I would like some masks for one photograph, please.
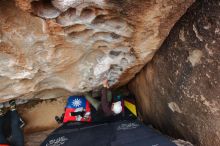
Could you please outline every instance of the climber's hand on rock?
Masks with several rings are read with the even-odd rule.
[[[108,80],[106,79],[104,80],[103,81],[103,87],[108,88],[109,88]]]

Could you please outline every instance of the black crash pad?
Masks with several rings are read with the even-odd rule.
[[[50,134],[46,139],[40,146],[176,146],[169,138],[159,133],[153,129],[143,124],[137,120],[125,120],[123,121],[114,122],[108,123],[68,123],[63,125],[59,128]]]

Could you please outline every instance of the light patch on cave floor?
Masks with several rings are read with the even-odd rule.
[[[207,106],[208,109],[213,113],[215,113],[219,111],[219,108],[216,103],[211,102],[206,99],[202,94],[201,96],[201,100],[204,105]]]
[[[202,42],[203,40],[203,38],[199,33],[195,25],[193,25],[193,31],[194,31],[196,36],[199,40],[200,41]]]
[[[186,42],[185,34],[184,33],[184,29],[181,29],[179,33],[179,39],[184,42],[185,40]]]
[[[191,52],[189,52],[188,60],[189,60],[193,67],[201,62],[201,58],[203,55],[202,51],[201,51],[197,49],[195,50],[194,50]]]
[[[174,112],[182,113],[182,112],[178,105],[174,102],[170,102],[169,104],[168,102],[168,107]]]

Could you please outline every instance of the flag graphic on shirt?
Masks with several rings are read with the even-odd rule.
[[[71,96],[68,98],[68,102],[66,108],[75,108],[73,109],[80,108],[86,108],[86,101],[85,97],[75,96]]]

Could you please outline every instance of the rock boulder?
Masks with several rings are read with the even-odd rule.
[[[219,0],[205,1],[198,1],[192,5],[192,6],[174,27],[165,41],[150,63],[130,82],[129,87],[136,95],[141,115],[146,122],[149,122],[166,133],[174,137],[186,139],[197,145],[206,146],[216,146],[220,145],[220,10],[220,5]]]

